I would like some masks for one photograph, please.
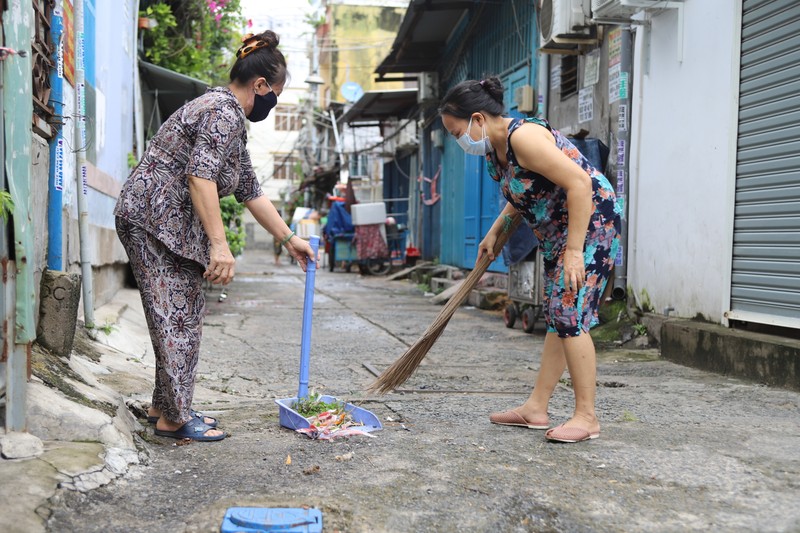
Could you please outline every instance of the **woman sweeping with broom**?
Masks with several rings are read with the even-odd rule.
[[[479,246],[479,262],[484,254],[493,261],[498,240],[510,231],[513,218],[519,214],[532,229],[539,241],[545,271],[544,312],[547,328],[540,368],[532,393],[524,404],[511,410],[490,415],[490,422],[536,429],[549,428],[548,402],[566,366],[569,371],[575,395],[575,410],[571,419],[544,434],[551,441],[576,442],[597,438],[601,429],[595,411],[596,364],[594,346],[588,330],[597,323],[597,310],[617,252],[621,212],[610,183],[568,140],[545,121],[537,118],[515,119],[504,117],[503,86],[498,78],[491,77],[481,81],[467,80],[452,88],[444,98],[439,109],[444,127],[467,153],[486,156],[490,177],[499,182],[507,204]]]

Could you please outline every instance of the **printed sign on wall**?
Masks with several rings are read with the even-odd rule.
[[[580,89],[578,103],[578,120],[580,123],[592,121],[593,116],[593,88],[591,87]]]

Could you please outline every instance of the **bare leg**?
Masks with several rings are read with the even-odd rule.
[[[575,398],[575,410],[572,418],[563,425],[566,427],[577,427],[593,433],[600,431],[600,426],[595,413],[596,377],[596,353],[591,337],[588,332],[582,332],[579,336],[562,339],[567,364],[572,382]]]
[[[566,363],[563,340],[555,333],[546,333],[539,372],[536,379],[534,388],[526,402],[514,410],[528,420],[542,419],[546,418],[549,402],[554,390],[566,367]]]

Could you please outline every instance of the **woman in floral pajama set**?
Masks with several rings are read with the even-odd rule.
[[[118,235],[128,255],[140,292],[156,359],[155,386],[148,415],[157,435],[206,441],[223,439],[227,434],[217,428],[217,420],[191,410],[199,352],[205,303],[202,285],[204,278],[216,284],[227,284],[233,279],[235,262],[227,243],[219,203],[221,197],[232,194],[249,209],[260,224],[295,257],[304,270],[314,254],[306,241],[295,237],[262,191],[252,167],[246,144],[245,118],[251,121],[262,121],[276,104],[287,77],[285,57],[277,48],[279,36],[267,30],[263,34],[246,36],[230,74],[231,83],[226,87],[214,88],[186,104],[170,116],[149,143],[142,159],[124,185],[115,210]]]
[[[503,86],[498,78],[491,77],[481,81],[469,80],[452,87],[439,106],[443,124],[467,153],[486,156],[490,177],[499,182],[507,204],[479,246],[481,256],[486,253],[494,260],[493,248],[498,236],[509,229],[511,218],[519,213],[538,237],[545,270],[544,309],[547,328],[540,369],[531,395],[521,407],[489,416],[492,423],[548,430],[545,435],[550,441],[577,442],[597,438],[601,430],[595,414],[596,360],[589,329],[597,323],[597,310],[617,253],[621,218],[621,212],[610,183],[564,136],[540,119],[515,119],[504,117]],[[548,403],[565,367],[570,371],[575,397],[575,408],[572,418],[563,424],[549,429]]]

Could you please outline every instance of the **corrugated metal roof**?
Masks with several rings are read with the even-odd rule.
[[[363,122],[375,122],[394,117],[399,118],[407,118],[417,105],[417,89],[402,89],[400,90],[374,91],[367,91],[342,117],[341,121],[349,124]]]
[[[468,10],[476,6],[479,2],[475,0],[411,0],[390,53],[374,71],[382,77],[388,73],[412,73],[438,70],[440,63],[446,60],[443,53],[447,42],[458,23]]]

